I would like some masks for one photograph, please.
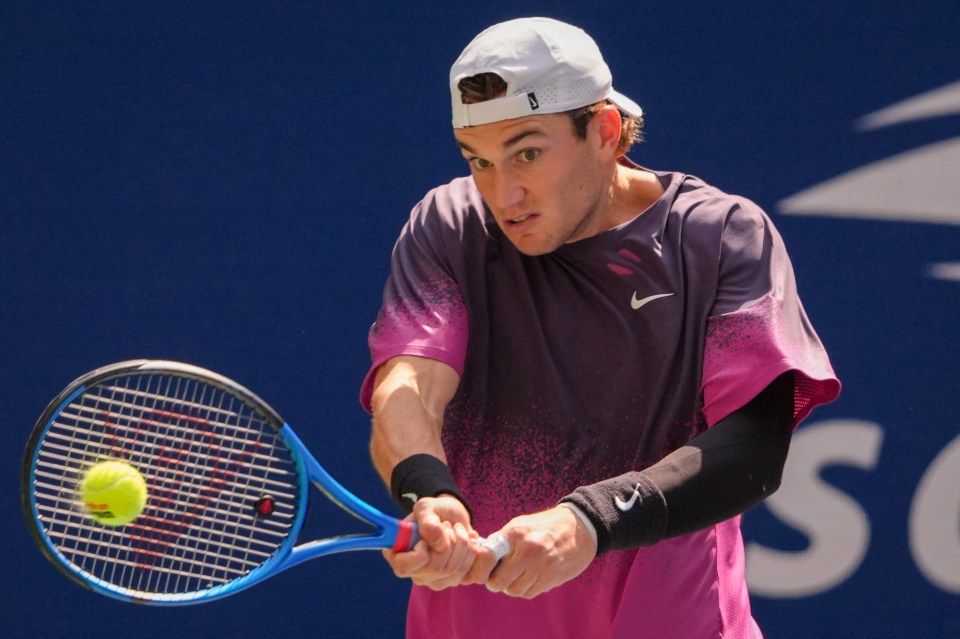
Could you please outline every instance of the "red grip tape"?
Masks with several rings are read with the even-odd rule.
[[[400,521],[395,542],[391,550],[395,552],[404,552],[410,550],[410,544],[413,534],[413,527],[411,523],[406,521]]]

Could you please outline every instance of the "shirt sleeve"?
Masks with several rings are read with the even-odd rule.
[[[706,421],[711,426],[746,404],[782,373],[793,371],[795,379],[794,420],[797,425],[818,405],[832,401],[839,395],[840,386],[823,345],[808,318],[797,293],[794,271],[781,238],[766,214],[751,202],[741,199],[728,216],[721,238],[720,271],[716,299],[708,320],[705,343],[702,388]]]
[[[468,319],[461,291],[446,262],[444,248],[451,239],[445,236],[452,234],[455,242],[457,231],[437,210],[429,196],[414,209],[395,246],[391,259],[391,270],[385,286],[382,305],[368,335],[372,364],[361,386],[360,399],[364,408],[370,413],[374,374],[378,367],[395,356],[412,355],[438,360],[450,366],[462,375],[465,361],[468,337]]]

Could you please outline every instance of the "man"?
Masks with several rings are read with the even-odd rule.
[[[840,385],[797,297],[792,268],[779,236],[767,216],[750,201],[726,194],[689,175],[645,170],[625,157],[642,124],[641,107],[612,88],[610,72],[592,39],[575,27],[541,17],[496,24],[471,42],[451,69],[454,135],[472,175],[433,190],[414,209],[395,247],[383,305],[370,334],[373,364],[360,395],[373,417],[371,457],[397,502],[418,524],[424,541],[409,553],[384,553],[397,575],[413,579],[407,629],[409,637],[639,637],[684,639],[758,637],[745,588],[739,515],[777,488],[793,428],[817,405],[835,399]],[[499,562],[480,535],[505,538],[510,550]]]

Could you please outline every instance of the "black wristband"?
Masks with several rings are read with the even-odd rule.
[[[561,500],[578,506],[595,526],[597,533],[597,555],[613,550],[652,545],[661,539],[666,528],[667,518],[667,506],[663,494],[654,482],[639,472],[630,472],[615,478],[579,488]]]
[[[395,502],[405,514],[411,513],[414,505],[418,499],[425,497],[435,497],[441,494],[451,494],[463,503],[472,518],[472,513],[457,485],[447,465],[440,459],[428,454],[415,454],[399,462],[394,469],[391,476],[391,493]]]

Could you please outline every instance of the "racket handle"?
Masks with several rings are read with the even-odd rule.
[[[411,522],[401,521],[399,529],[397,539],[393,548],[394,551],[407,551],[411,550],[421,538],[416,524]],[[481,538],[481,547],[492,550],[497,561],[498,562],[510,552],[510,545],[506,537],[498,532],[487,538]]]
[[[398,521],[396,536],[391,550],[395,552],[404,552],[412,550],[415,545],[421,538],[416,523],[405,521]]]
[[[481,540],[481,547],[491,549],[493,552],[498,562],[510,552],[510,544],[506,537],[500,533],[494,533],[488,538]]]

